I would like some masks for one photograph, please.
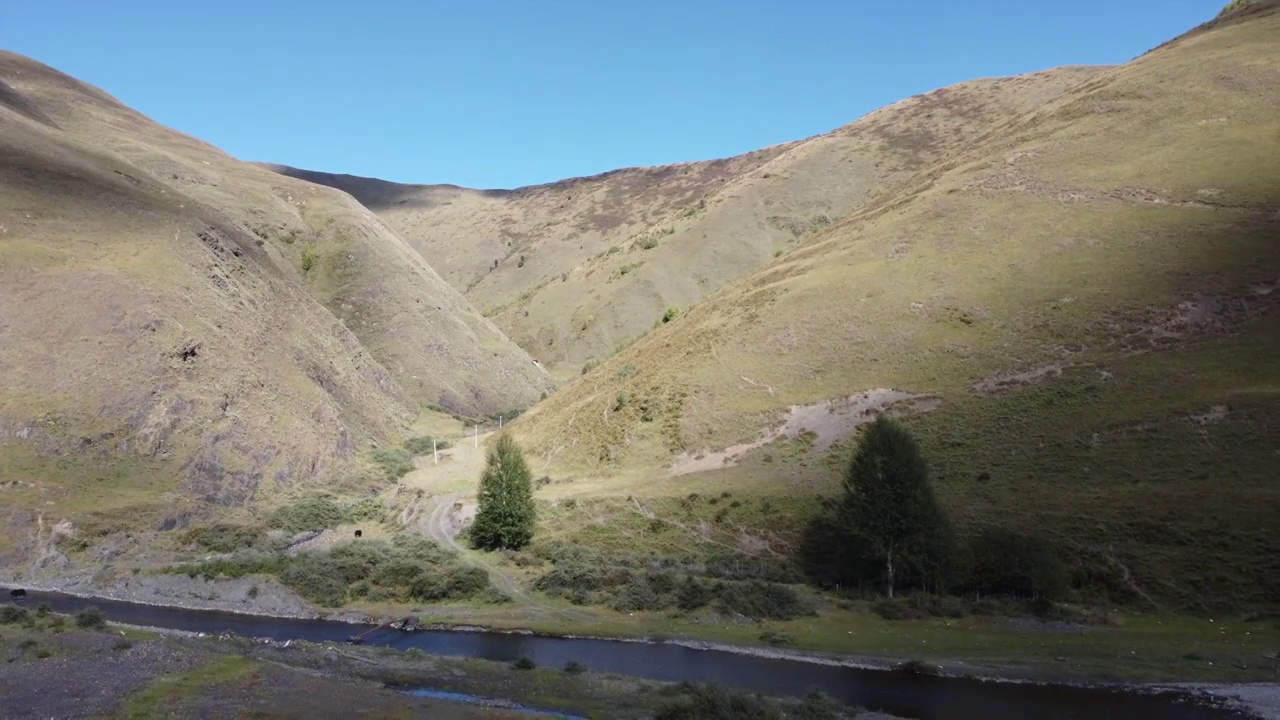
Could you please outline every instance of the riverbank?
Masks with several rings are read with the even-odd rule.
[[[823,667],[845,670],[883,670],[893,667],[896,661],[887,656],[843,655],[802,650],[747,646],[688,638],[653,638],[604,636],[567,633],[535,633],[531,628],[506,628],[502,630],[517,645],[540,638],[554,637],[569,641],[573,638],[603,640],[653,648],[668,646],[725,654],[729,657],[749,657],[795,663],[805,663],[814,668],[807,675],[821,674],[818,668]],[[1100,684],[1129,693],[1151,694],[1170,689],[1172,677],[1162,677],[1158,683],[1140,683],[1109,678],[1056,677],[1028,664],[1003,664],[987,661],[976,663],[966,660],[945,659],[940,662],[913,663],[909,669],[946,678],[983,680],[987,683],[1012,684],[1031,686],[1096,686]],[[1236,683],[1201,683],[1181,686],[1181,691],[1194,693],[1216,701],[1249,702],[1259,717],[1272,717],[1274,713],[1268,702],[1277,692],[1275,686]],[[477,625],[461,626],[441,623],[439,629],[452,631],[458,636],[475,635],[480,646],[492,647],[493,631]],[[238,613],[237,617],[284,621],[315,617],[319,613],[297,614],[290,616]],[[332,620],[349,623],[363,619],[360,614],[343,613]],[[894,626],[898,632],[909,634],[919,630],[918,626],[895,622]],[[84,605],[103,598],[82,593],[73,595],[84,599]],[[328,636],[341,640],[354,632],[338,631]],[[158,613],[173,607],[154,603],[142,607],[155,607]],[[291,630],[282,629],[276,638],[290,637]],[[201,603],[194,601],[181,607],[198,608]],[[958,637],[973,637],[970,633]]]

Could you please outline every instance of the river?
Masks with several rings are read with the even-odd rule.
[[[718,683],[735,689],[780,696],[802,696],[812,688],[822,691],[845,703],[917,720],[948,720],[955,718],[1070,720],[1113,718],[1131,720],[1213,720],[1251,717],[1206,701],[1202,696],[1173,692],[1140,692],[1128,687],[1051,684],[907,675],[895,672],[737,653],[725,650],[692,648],[677,644],[449,630],[426,630],[413,633],[386,631],[371,635],[365,643],[404,649],[416,647],[430,654],[471,657],[510,663],[526,656],[541,667],[561,667],[574,660],[595,671],[670,682],[691,681]],[[31,606],[44,602],[60,613],[75,613],[93,604],[112,622],[183,631],[213,633],[230,631],[238,635],[278,640],[343,641],[374,626],[313,619],[290,619],[142,604],[30,590],[22,603]]]

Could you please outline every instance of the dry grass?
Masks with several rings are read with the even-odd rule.
[[[830,133],[729,159],[649,168],[635,168],[512,191],[476,191],[447,186],[410,186],[282,168],[281,172],[347,190],[371,208],[419,250],[438,272],[497,323],[505,333],[563,378],[575,377],[590,358],[605,358],[652,327],[668,307],[689,307],[729,282],[747,275],[781,251],[794,247],[827,224],[896,186],[918,169],[958,151],[994,127],[1047,102],[1102,68],[1071,67],[1015,78],[978,80],[907,99]]]

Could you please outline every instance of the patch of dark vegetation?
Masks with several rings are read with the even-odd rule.
[[[728,579],[714,576],[717,569],[710,563],[700,567],[683,565],[670,559],[658,560],[607,554],[581,547],[559,547],[543,551],[553,567],[535,581],[535,588],[580,605],[605,605],[622,612],[673,610],[688,612],[711,606],[721,612],[754,618],[784,620],[812,614],[813,608],[791,585],[746,576],[742,569],[725,563],[724,570],[732,569],[740,579]]]
[[[666,699],[654,716],[655,720],[838,720],[855,717],[855,709],[844,707],[828,696],[815,691],[799,701],[774,699],[757,694],[740,693],[715,685],[684,683],[664,688],[658,692]]]
[[[389,479],[399,479],[413,470],[414,466],[412,460],[413,456],[408,450],[397,448],[390,449],[379,449],[372,451],[371,458],[375,464],[379,466]]]
[[[25,608],[13,605],[6,604],[0,606],[0,624],[15,624],[25,622],[29,619],[30,615],[29,611]]]
[[[404,443],[404,449],[414,456],[420,456],[429,454],[437,450],[443,450],[448,449],[452,446],[450,442],[444,440],[434,439],[429,436],[421,436],[408,439]]]
[[[280,581],[306,599],[322,607],[338,607],[353,599],[396,602],[436,602],[474,598],[497,602],[505,599],[491,586],[487,573],[477,568],[460,566],[455,556],[424,538],[411,535],[398,535],[390,541],[358,539],[324,552],[304,552],[294,556],[280,554],[255,553],[172,567],[168,571],[212,578],[234,578],[254,574],[277,575]]]
[[[875,589],[887,597],[873,607],[879,616],[893,620],[926,617],[960,617],[968,605],[954,596],[1026,601],[1032,613],[1043,616],[1053,614],[1069,591],[1069,573],[1056,548],[1042,537],[996,526],[982,526],[960,539],[934,497],[926,465],[915,440],[900,423],[881,417],[864,430],[845,478],[843,497],[825,502],[823,511],[807,526],[798,552],[811,580],[824,588],[863,592]],[[905,601],[895,600],[895,590],[917,590]]]
[[[268,517],[266,523],[269,528],[282,530],[290,534],[327,529],[345,523],[364,521],[377,521],[383,517],[385,510],[377,500],[367,499],[351,504],[343,504],[333,497],[325,495],[318,495],[301,499],[276,509]],[[249,547],[262,547],[258,545]]]
[[[267,536],[265,528],[229,523],[220,523],[212,525],[194,528],[183,534],[183,541],[216,553],[231,553],[261,547],[266,544]]]
[[[102,611],[97,607],[91,606],[82,610],[75,615],[75,622],[77,627],[89,629],[99,629],[106,626],[106,618]]]

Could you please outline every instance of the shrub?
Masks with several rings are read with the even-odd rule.
[[[371,456],[373,461],[382,468],[389,479],[399,479],[413,470],[412,457],[408,451],[401,449],[379,449],[374,451]]]
[[[565,664],[564,672],[571,674],[581,674],[587,670],[586,666],[577,661],[570,661]]]
[[[25,608],[13,605],[6,604],[0,606],[0,624],[14,624],[28,620],[29,616],[29,611]]]
[[[799,596],[793,588],[785,585],[760,581],[749,582],[726,582],[718,583],[715,588],[715,595],[724,610],[753,618],[762,619],[790,620],[813,611]]]
[[[513,668],[521,670],[531,670],[536,668],[536,663],[531,659],[527,657],[522,657],[513,664]]]
[[[75,615],[75,621],[77,626],[81,628],[102,628],[106,626],[106,619],[101,610],[94,606],[90,606],[82,610]]]
[[[45,617],[53,613],[51,606],[46,602],[42,602],[38,605],[35,613],[37,617]]]
[[[279,508],[268,518],[268,526],[294,533],[326,529],[342,523],[346,518],[346,513],[333,499],[323,496],[305,499]]]
[[[734,692],[718,686],[684,683],[676,688],[679,698],[661,704],[653,720],[781,720],[785,717],[778,703],[760,696]]]
[[[1068,573],[1065,565],[1049,543],[1040,537],[1001,527],[987,526],[978,530],[970,542],[966,569],[965,586],[973,592],[1055,602],[1063,598],[1068,590]]]
[[[438,450],[444,450],[452,447],[450,442],[442,440],[435,440],[429,436],[421,436],[408,439],[404,442],[404,449],[413,455],[426,455],[432,453],[433,449]]]
[[[184,535],[184,542],[195,544],[213,552],[230,553],[255,547],[263,543],[267,537],[265,531],[261,528],[229,523],[220,523],[209,526],[193,528]]]
[[[698,609],[708,604],[711,600],[713,595],[710,589],[702,582],[692,576],[688,576],[681,586],[677,596],[677,605],[681,610],[690,611]]]
[[[313,248],[308,247],[303,250],[301,257],[301,267],[303,272],[306,273],[310,271],[314,266],[317,260],[317,255]]]

